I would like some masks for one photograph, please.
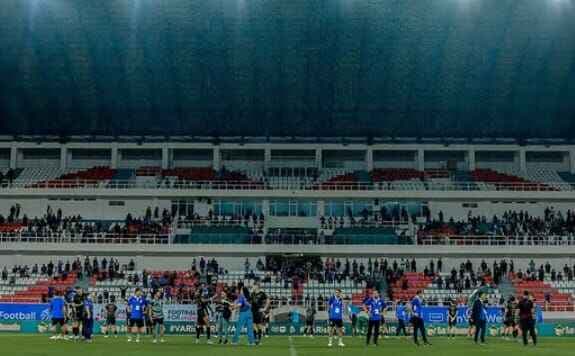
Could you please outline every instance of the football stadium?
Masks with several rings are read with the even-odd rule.
[[[575,350],[575,0],[1,0],[0,9],[0,348],[8,356],[194,355],[283,356],[348,355],[528,355],[565,356]]]

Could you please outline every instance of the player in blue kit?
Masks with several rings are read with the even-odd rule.
[[[413,326],[413,339],[415,344],[419,346],[418,337],[418,331],[421,335],[425,346],[426,345],[432,345],[428,342],[427,338],[423,316],[422,307],[423,307],[422,292],[420,289],[412,299],[411,302],[412,315],[411,322]]]
[[[51,300],[49,306],[51,316],[52,320],[52,325],[54,328],[54,335],[49,339],[55,340],[60,339],[64,339],[66,330],[65,311],[66,305],[65,300],[60,291],[56,291],[55,296]]]
[[[146,304],[145,298],[142,296],[142,292],[140,288],[137,288],[134,295],[128,300],[128,306],[127,304],[129,319],[129,326],[131,329],[132,333],[135,337],[135,342],[140,342],[140,335],[145,334],[144,321],[144,311]],[[128,337],[128,342],[132,341],[132,337]]]
[[[93,297],[89,293],[85,297],[83,304],[84,304],[84,311],[83,330],[82,328],[83,333],[84,341],[91,343],[92,342],[92,338],[94,323],[94,306]]]
[[[239,286],[237,292],[237,298],[233,305],[238,312],[238,319],[235,333],[233,337],[233,344],[236,345],[238,344],[241,332],[244,327],[246,328],[249,345],[255,345],[255,342],[253,326],[253,320],[252,305],[250,304],[246,295],[248,291],[243,286]]]
[[[407,336],[407,332],[406,325],[408,324],[410,319],[408,310],[407,309],[403,300],[400,300],[396,307],[396,317],[398,324],[397,328],[396,329],[396,336],[400,336],[403,331],[403,336]]]
[[[373,335],[373,341],[374,345],[378,346],[378,340],[380,331],[380,327],[383,320],[383,312],[385,308],[385,304],[384,300],[380,298],[378,291],[373,291],[372,297],[367,299],[364,303],[364,310],[368,313],[369,317],[367,334],[366,345],[369,346],[372,335]]]
[[[329,321],[330,325],[329,334],[329,339],[328,346],[330,347],[333,345],[332,342],[334,335],[337,333],[339,337],[339,341],[338,346],[343,347],[345,346],[343,342],[343,317],[344,305],[341,293],[341,289],[336,289],[335,293],[329,300]]]

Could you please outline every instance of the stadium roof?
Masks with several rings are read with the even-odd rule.
[[[188,0],[156,1],[129,0],[121,1],[3,0],[0,18],[0,134],[15,135],[193,136],[202,137],[385,137],[542,138],[575,138],[575,2],[571,0],[518,1],[514,0],[472,1],[310,0],[302,1],[266,0],[238,0],[222,1]]]

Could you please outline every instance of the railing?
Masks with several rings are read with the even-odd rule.
[[[420,237],[416,239],[408,236],[382,236],[378,234],[346,235],[325,235],[271,234],[264,236],[221,233],[191,235],[187,234],[181,236],[189,236],[188,240],[178,242],[178,236],[166,234],[116,234],[110,233],[88,234],[77,234],[63,233],[43,234],[15,233],[0,233],[0,244],[28,243],[33,244],[73,243],[84,244],[139,245],[200,245],[204,244],[227,245],[239,244],[248,245],[403,245],[414,245],[417,239],[417,245],[428,246],[471,246],[494,247],[517,246],[532,246],[555,247],[575,246],[575,236],[571,235],[555,236],[430,236]],[[230,238],[235,234],[239,238]]]
[[[277,190],[304,191],[429,191],[505,191],[530,192],[575,191],[575,184],[565,183],[506,183],[464,182],[426,182],[422,181],[406,182],[387,182],[365,183],[340,182],[334,183],[302,183],[298,185],[287,183],[270,184],[263,182],[239,181],[175,181],[159,180],[155,181],[117,180],[108,181],[94,180],[59,180],[48,182],[16,181],[11,183],[4,181],[0,186],[0,192],[14,190],[24,190],[38,191],[58,189],[69,191],[87,189],[112,190],[141,189],[168,190],[244,190],[262,190],[266,191]]]
[[[418,245],[461,246],[491,246],[495,247],[512,246],[575,246],[575,236],[571,235],[555,236],[504,236],[500,235],[464,236],[435,235],[435,236],[418,237]]]
[[[117,234],[109,233],[87,234],[58,233],[44,234],[37,234],[24,232],[20,233],[0,233],[0,243],[29,243],[33,244],[60,243],[102,244],[123,244],[154,245],[165,245],[171,243],[171,236],[166,234]]]
[[[256,225],[252,219],[222,219],[216,218],[212,219],[206,218],[200,218],[193,220],[182,220],[176,222],[176,227],[182,229],[189,229],[195,227],[254,227],[263,225],[263,221],[258,219],[258,223]]]
[[[206,244],[223,245],[241,244],[246,245],[396,245],[401,244],[406,245],[414,243],[409,239],[400,237],[396,239],[385,238],[377,234],[369,235],[338,235],[330,236],[326,235],[272,234],[265,236],[252,234],[230,233],[219,233],[202,233],[194,235],[187,234],[179,236],[146,234],[130,234],[132,235],[107,233],[93,234],[46,234],[36,235],[28,233],[0,233],[0,244],[18,243],[39,244],[67,243],[90,244],[133,245],[167,245],[175,244],[183,246],[188,245],[202,245]]]

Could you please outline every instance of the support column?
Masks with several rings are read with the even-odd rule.
[[[113,169],[117,169],[118,167],[118,163],[119,151],[118,147],[116,143],[114,143],[112,144],[111,153],[111,157],[110,168]]]
[[[570,150],[569,153],[570,171],[571,174],[575,174],[575,150]]]
[[[161,167],[163,170],[171,168],[170,167],[170,151],[168,147],[167,146],[163,146],[165,147],[162,147],[162,160]]]
[[[425,167],[424,150],[422,149],[418,149],[417,152],[416,160],[417,166],[417,170],[422,171],[424,171]]]
[[[16,146],[14,144],[10,149],[10,167],[11,169],[15,169],[17,168],[18,158],[18,150]]]
[[[271,148],[265,148],[264,151],[264,167],[266,171],[271,167],[271,163],[272,157],[271,152]]]
[[[213,169],[217,171],[219,171],[221,168],[221,154],[220,149],[219,147],[215,147],[213,150]]]
[[[267,218],[270,214],[270,202],[268,199],[264,199],[263,201],[262,199],[262,214]]]
[[[60,150],[60,168],[61,170],[65,170],[67,168],[68,162],[68,151],[67,147],[63,146],[62,146]]]
[[[373,154],[374,153],[372,148],[368,148],[366,152],[366,165],[368,172],[373,170],[374,169],[374,165]]]
[[[476,169],[476,161],[475,150],[472,149],[468,151],[468,170],[472,171]]]
[[[322,169],[322,158],[323,160],[322,153],[322,149],[320,148],[316,148],[315,153],[316,169],[317,167],[318,171]]]
[[[325,200],[318,200],[317,203],[317,213],[318,217],[326,216],[325,215]]]
[[[526,151],[524,148],[520,148],[520,149],[518,152],[519,162],[519,166],[521,173],[525,173],[527,169],[526,164]]]

